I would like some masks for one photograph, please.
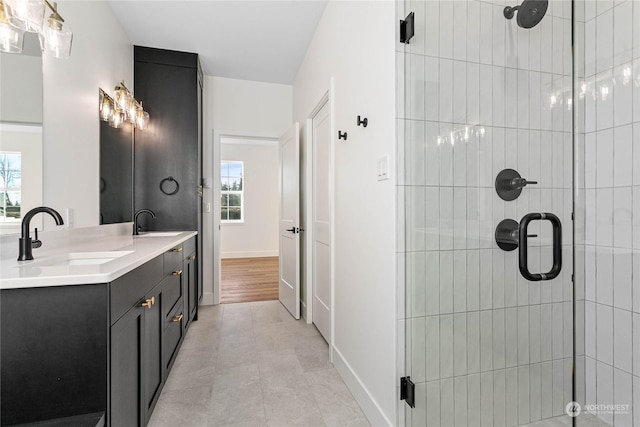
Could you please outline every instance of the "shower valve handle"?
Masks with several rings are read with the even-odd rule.
[[[503,169],[497,176],[495,182],[495,189],[500,198],[506,201],[511,201],[517,199],[526,185],[537,184],[537,181],[531,181],[524,178],[514,169]]]
[[[511,181],[511,185],[512,189],[515,189],[522,188],[529,184],[538,184],[538,182],[536,181],[529,181],[524,178],[515,178]]]

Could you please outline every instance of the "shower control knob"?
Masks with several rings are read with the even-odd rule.
[[[495,183],[496,191],[500,198],[506,201],[511,201],[517,199],[520,195],[524,187],[529,184],[537,184],[537,181],[530,181],[522,178],[518,172],[512,169],[503,169],[496,178]]]

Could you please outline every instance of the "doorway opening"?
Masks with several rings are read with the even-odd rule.
[[[278,241],[278,178],[279,174],[278,141],[274,139],[224,136],[220,138],[220,188],[220,247],[220,303],[233,303],[274,300],[278,299],[279,256]]]

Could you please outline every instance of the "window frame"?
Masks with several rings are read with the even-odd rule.
[[[22,217],[22,153],[18,151],[0,151],[0,155],[16,155],[20,160],[20,167],[14,170],[20,174],[19,186],[8,186],[4,179],[0,185],[0,197],[3,197],[0,201],[0,222],[5,222],[20,221]],[[6,203],[9,192],[18,193],[20,202],[18,206],[20,214],[16,217],[7,215],[8,211]]]
[[[243,224],[245,220],[244,210],[245,211],[244,193],[245,189],[245,176],[244,161],[228,160],[220,160],[220,168],[221,172],[220,177],[221,181],[220,186],[220,218],[221,224]],[[240,178],[242,183],[242,190],[222,190],[223,180],[222,172],[223,168],[223,164],[239,164],[241,167],[241,174]],[[225,195],[227,196],[234,195],[239,195],[240,197],[240,217],[239,219],[222,219],[222,212],[225,207],[230,208],[229,204],[223,206],[222,200]]]

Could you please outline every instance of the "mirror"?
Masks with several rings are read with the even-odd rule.
[[[43,108],[42,95],[43,82],[42,57],[38,36],[33,33],[25,33],[23,52],[19,54],[0,52],[0,235],[20,233],[21,218],[23,214],[32,208],[42,205],[43,195],[43,155],[42,145],[43,127],[42,112]]]
[[[100,121],[100,224],[109,224],[133,221],[133,126],[126,121],[121,128],[112,128],[108,122]]]

